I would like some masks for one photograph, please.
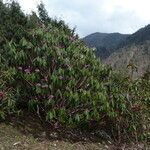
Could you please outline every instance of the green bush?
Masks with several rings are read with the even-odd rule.
[[[111,67],[104,65],[97,59],[95,57],[93,50],[88,48],[71,32],[66,33],[63,28],[65,27],[59,28],[50,25],[47,27],[41,27],[29,32],[27,38],[22,38],[18,44],[12,41],[8,43],[5,47],[7,51],[6,60],[5,64],[6,64],[15,71],[14,80],[10,85],[17,91],[16,95],[17,99],[16,102],[18,107],[22,109],[27,107],[31,110],[36,112],[41,117],[45,117],[46,120],[52,122],[58,122],[68,126],[77,126],[89,124],[95,120],[100,127],[106,127],[109,131],[111,135],[120,139],[132,137],[132,138],[137,140],[140,138],[144,139],[148,137],[149,131],[148,120],[149,115],[148,111],[150,94],[149,96],[149,81],[143,80],[132,81],[131,79],[123,77],[123,76],[113,72]]]
[[[13,87],[9,86],[10,84],[13,80],[13,75],[15,74],[14,69],[10,68],[4,69],[2,65],[2,64],[1,62],[0,75],[0,119],[5,119],[6,116],[16,112],[17,111],[16,108],[16,103],[15,99],[16,99],[14,95],[15,95],[15,93]]]
[[[109,73],[109,68],[101,64],[99,60],[96,60],[93,51],[84,46],[76,37],[70,34],[66,36],[65,31],[51,26],[46,28],[40,28],[30,33],[28,39],[22,38],[19,44],[15,44],[12,40],[6,47],[8,52],[6,58],[8,58],[7,62],[16,72],[15,79],[12,86],[18,90],[20,94],[19,103],[24,104],[25,107],[28,102],[28,107],[40,112],[37,113],[46,115],[47,120],[57,120],[61,122],[71,124],[69,123],[75,122],[77,123],[83,121],[92,119],[96,119],[96,120],[100,118],[99,113],[101,110],[102,100],[104,103],[107,96],[106,90],[102,82],[108,79]],[[96,106],[99,104],[99,107]]]
[[[103,65],[95,56],[93,50],[86,47],[76,35],[74,35],[74,30],[70,30],[68,26],[62,21],[53,20],[49,18],[43,4],[38,6],[39,18],[33,11],[32,15],[25,16],[21,10],[18,4],[14,2],[8,7],[0,1],[0,14],[3,14],[2,23],[0,26],[0,54],[0,119],[10,114],[18,112],[18,110],[24,110],[28,109],[38,114],[38,116],[52,123],[58,122],[66,126],[74,127],[95,128],[92,130],[105,130],[112,138],[116,138],[119,140],[125,140],[129,139],[136,140],[148,140],[150,133],[150,108],[150,79],[146,76],[141,79],[133,80],[118,73],[115,73],[110,66]],[[20,30],[15,31],[17,27]],[[15,17],[16,23],[13,22]]]
[[[111,78],[111,82],[109,86],[109,92],[108,90],[109,95],[110,106],[111,111],[109,114],[112,112],[117,112],[116,118],[115,116],[114,119],[114,124],[116,128],[113,130],[116,130],[118,138],[126,140],[127,139],[135,139],[136,141],[141,140],[148,140],[150,137],[150,109],[149,111],[150,103],[150,81],[141,79],[133,80],[129,77],[125,77],[120,74],[114,73],[113,77]]]

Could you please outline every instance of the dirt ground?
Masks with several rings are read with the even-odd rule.
[[[123,144],[116,144],[112,142],[108,141],[104,141],[100,139],[86,133],[81,133],[78,131],[74,132],[61,129],[57,129],[55,130],[50,127],[46,127],[50,129],[48,130],[44,130],[44,129],[41,125],[41,124],[38,120],[31,116],[26,115],[26,118],[28,118],[28,120],[24,118],[17,119],[12,117],[9,121],[1,122],[0,125],[0,150],[150,150],[150,146],[146,146],[143,144],[129,144],[131,145]]]

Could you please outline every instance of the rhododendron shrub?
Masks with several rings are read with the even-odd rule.
[[[148,114],[147,110],[149,105],[149,82],[146,80],[140,80],[134,81],[131,79],[123,76],[112,71],[111,67],[102,64],[99,59],[96,58],[93,49],[87,48],[73,32],[66,32],[63,26],[58,28],[54,26],[50,25],[46,27],[42,26],[29,32],[26,38],[23,37],[17,45],[13,40],[6,45],[5,48],[8,52],[5,57],[5,63],[14,70],[13,80],[10,84],[11,87],[16,90],[16,94],[15,94],[17,106],[20,109],[27,108],[37,113],[40,118],[45,118],[46,121],[55,122],[71,126],[83,125],[87,128],[87,124],[93,126],[92,122],[97,123],[100,128],[104,128],[109,131],[109,134],[120,139],[127,138],[129,134],[130,137],[136,139],[140,138],[145,139],[148,135],[149,128],[148,123]],[[143,86],[143,90],[139,89]]]
[[[27,105],[31,108],[37,110],[42,114],[45,113],[47,119],[57,119],[62,122],[66,122],[75,120],[79,122],[86,119],[88,120],[90,115],[92,119],[93,118],[98,119],[101,108],[100,108],[102,103],[101,99],[105,100],[107,96],[106,90],[102,82],[107,79],[109,75],[109,66],[108,68],[101,64],[99,60],[95,59],[95,56],[92,49],[87,48],[78,38],[71,33],[65,34],[64,30],[58,29],[50,26],[46,28],[41,28],[34,30],[30,32],[28,38],[22,38],[19,44],[15,44],[12,40],[6,47],[8,51],[9,48],[8,56],[5,57],[9,58],[7,63],[16,70],[15,82],[13,84],[14,87],[16,87],[20,94],[19,100],[21,104]]]
[[[12,89],[14,88],[9,85],[13,82],[14,78],[13,77],[15,74],[15,70],[12,68],[8,68],[3,65],[1,59],[0,61],[0,65],[1,63],[0,70],[0,120],[3,119],[5,119],[8,114],[9,114],[9,115],[17,112],[18,110],[16,108],[16,104],[15,89]]]

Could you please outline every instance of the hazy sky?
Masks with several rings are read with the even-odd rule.
[[[76,27],[76,32],[82,37],[94,32],[105,32],[109,33],[110,32],[131,33],[135,32],[138,29],[150,23],[150,0],[43,0],[45,6],[48,11],[50,16],[60,18],[66,21],[67,24],[71,27]],[[39,0],[18,0],[23,9],[27,12],[30,12],[31,9],[35,10],[36,9],[36,5],[41,1]]]

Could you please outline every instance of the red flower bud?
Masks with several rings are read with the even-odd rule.
[[[0,98],[3,98],[4,94],[3,92],[0,92]]]

